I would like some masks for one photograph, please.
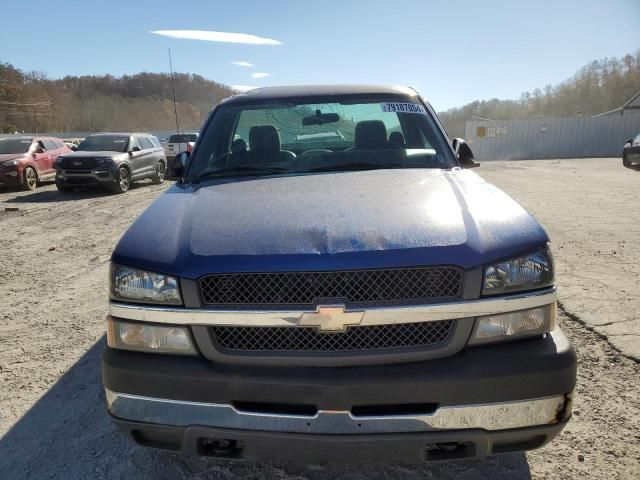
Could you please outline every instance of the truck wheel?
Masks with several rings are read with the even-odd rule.
[[[152,177],[152,183],[157,185],[163,183],[165,179],[166,169],[165,164],[161,161],[156,164],[156,171],[154,175]]]
[[[118,170],[116,180],[112,186],[112,190],[116,193],[124,193],[128,191],[130,186],[130,178],[129,171],[124,167],[120,167]]]
[[[28,191],[32,191],[36,189],[38,180],[37,175],[35,171],[32,167],[26,167],[23,174],[23,181],[22,186],[23,190]]]

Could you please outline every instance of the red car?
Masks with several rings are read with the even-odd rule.
[[[58,156],[72,152],[61,139],[49,137],[17,137],[0,138],[0,186],[20,186],[25,190],[35,190],[39,182],[55,179],[55,173],[54,162]]]

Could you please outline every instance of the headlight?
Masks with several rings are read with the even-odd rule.
[[[124,266],[111,264],[111,299],[147,303],[178,305],[182,304],[177,278],[170,276],[146,271]]]
[[[523,256],[488,265],[485,269],[482,293],[486,295],[493,295],[540,288],[552,285],[554,281],[553,261],[549,248],[545,247],[539,250]]]
[[[519,311],[480,317],[477,318],[473,334],[469,342],[470,345],[524,337],[529,336],[536,336],[551,332],[555,327],[557,311],[556,302],[540,307]]]
[[[185,327],[169,326],[163,326],[154,324],[134,323],[119,320],[108,316],[107,340],[109,347],[118,349],[147,352],[189,355],[196,355],[197,353],[192,343],[189,332]]]
[[[19,164],[19,160],[15,159],[13,160],[9,160],[5,162],[2,163],[3,166],[15,166]]]
[[[97,158],[95,159],[96,165],[108,165],[113,163],[113,159],[111,158],[108,157],[104,158]]]

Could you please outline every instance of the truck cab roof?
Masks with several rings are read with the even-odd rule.
[[[417,98],[418,94],[413,88],[403,86],[381,85],[357,85],[339,84],[337,85],[309,85],[279,86],[256,88],[244,93],[240,93],[225,100],[224,103],[249,103],[253,101],[260,102],[285,99],[300,98],[338,96],[357,95],[365,96],[370,95],[401,96],[405,97],[409,96]]]

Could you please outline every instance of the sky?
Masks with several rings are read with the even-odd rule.
[[[172,51],[174,71],[198,74],[226,85],[247,86],[342,83],[400,84],[414,87],[440,111],[485,98],[518,99],[521,93],[564,81],[591,60],[633,53],[640,48],[640,0],[538,0],[534,1],[390,0],[225,0],[111,0],[107,1],[85,0],[2,0],[0,23],[0,59],[26,71],[37,70],[54,79],[69,75],[133,74],[141,71],[168,72],[168,47]]]

